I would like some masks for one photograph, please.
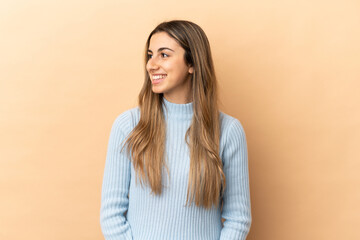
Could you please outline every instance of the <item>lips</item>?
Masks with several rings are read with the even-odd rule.
[[[166,77],[165,78],[153,79],[152,82],[153,84],[157,84],[163,81]]]
[[[165,74],[153,74],[152,77],[152,84],[157,84],[161,82],[163,81],[161,80],[163,80],[168,76]]]

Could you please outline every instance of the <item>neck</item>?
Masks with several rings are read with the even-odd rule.
[[[192,96],[186,96],[182,98],[172,98],[168,96],[166,96],[165,93],[163,97],[166,98],[167,101],[173,103],[180,104],[184,104],[189,103],[193,101],[192,98]]]
[[[191,120],[193,115],[193,102],[183,103],[175,103],[168,101],[164,96],[163,98],[163,110],[167,118],[173,118],[187,120]]]

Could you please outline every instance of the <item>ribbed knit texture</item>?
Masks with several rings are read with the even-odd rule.
[[[251,214],[248,166],[247,144],[244,130],[239,120],[220,111],[221,130],[220,147],[220,156],[222,160],[227,185],[223,199],[223,209],[214,206],[208,210],[202,207],[197,207],[194,202],[190,207],[185,207],[190,163],[189,149],[185,141],[185,134],[191,123],[193,112],[193,103],[181,104],[171,103],[164,98],[163,108],[167,125],[166,140],[166,153],[168,157],[168,164],[171,180],[163,167],[163,191],[160,196],[152,194],[148,184],[142,188],[139,181],[135,182],[135,173],[132,164],[125,151],[120,153],[122,142],[139,121],[140,117],[140,112],[138,107],[127,110],[118,116],[114,122],[110,134],[103,179],[100,214],[101,229],[106,240],[235,240],[246,239],[251,223]],[[226,219],[222,227],[221,218]]]

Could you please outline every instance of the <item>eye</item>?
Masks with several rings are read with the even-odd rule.
[[[163,57],[165,54],[166,56],[167,57],[169,56],[165,53],[161,53]]]
[[[149,59],[153,56],[151,54],[147,54],[148,59]]]

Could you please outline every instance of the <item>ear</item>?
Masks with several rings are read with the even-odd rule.
[[[191,75],[194,71],[193,67],[190,67],[188,71]]]

